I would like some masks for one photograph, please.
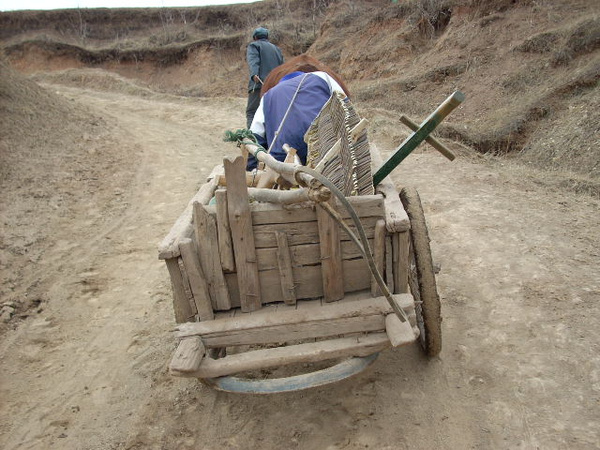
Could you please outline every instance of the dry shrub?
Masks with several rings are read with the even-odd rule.
[[[503,12],[512,7],[519,6],[526,6],[535,2],[535,0],[468,0],[465,2],[461,2],[461,4],[465,4],[471,8],[476,17],[480,17],[499,12]]]
[[[443,82],[446,78],[450,77],[454,77],[463,73],[467,71],[469,66],[467,62],[444,66],[437,68],[431,71],[424,75],[424,78],[430,81],[438,83]]]
[[[393,5],[381,10],[374,15],[372,21],[375,23],[383,23],[390,20],[404,20],[406,24],[412,27],[423,37],[431,38],[443,32],[447,26],[450,20],[452,12],[452,2],[449,0],[410,0]]]
[[[539,54],[551,52],[555,49],[560,39],[560,33],[556,31],[552,31],[548,32],[545,32],[532,36],[519,45],[515,47],[515,50],[526,53],[535,53]]]
[[[168,31],[158,34],[149,36],[149,43],[155,45],[160,46],[164,46],[175,43],[182,43],[188,41],[188,33],[184,30],[180,30],[176,31]]]
[[[577,24],[566,37],[564,45],[554,53],[552,62],[554,66],[567,65],[578,56],[592,52],[600,47],[600,17],[595,17]]]
[[[416,3],[416,14],[413,19],[421,35],[431,38],[444,31],[450,20],[451,16],[451,9],[450,2],[443,0],[421,0]]]

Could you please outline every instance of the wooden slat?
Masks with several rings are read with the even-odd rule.
[[[228,356],[218,359],[205,358],[197,371],[180,375],[204,378],[210,378],[235,374],[241,372],[298,363],[307,363],[354,356],[366,356],[383,350],[391,346],[386,333],[374,333],[365,336],[345,338],[301,344],[291,346],[257,350]]]
[[[185,239],[180,241],[179,245],[182,260],[185,265],[192,293],[198,316],[201,321],[212,320],[214,316],[208,285],[201,267],[195,247],[191,239]]]
[[[200,337],[196,336],[192,336],[181,340],[177,348],[169,365],[170,371],[175,375],[192,373],[198,370],[206,352],[204,346]]]
[[[385,331],[385,316],[381,314],[361,317],[341,318],[319,321],[309,321],[292,325],[275,325],[264,329],[237,331],[231,331],[218,335],[201,336],[205,344],[208,348],[215,348],[229,346],[275,344],[300,340],[329,337],[360,332]]]
[[[275,231],[282,231],[288,235],[288,242],[290,246],[315,243],[319,242],[319,232],[317,221],[299,222],[275,224],[254,225],[254,238],[256,249],[261,248],[276,247],[276,241],[274,235]],[[361,223],[368,238],[374,238],[374,233],[375,223],[382,217],[367,217],[361,219]],[[340,240],[345,241],[351,240],[344,230],[340,230]],[[355,228],[352,221],[348,219],[344,221],[348,224],[350,229],[356,233]]]
[[[296,304],[296,298],[290,251],[285,233],[277,232],[276,236],[278,244],[277,253],[277,258],[279,273],[280,273],[282,294],[284,302],[291,305]]]
[[[404,293],[408,292],[408,281],[409,259],[409,232],[395,233],[393,236],[394,272],[394,293]]]
[[[296,309],[285,309],[281,311],[276,311],[267,319],[263,316],[246,313],[237,314],[233,317],[219,314],[217,319],[213,321],[186,323],[178,324],[176,336],[180,338],[196,335],[208,336],[212,334],[249,330],[274,325],[291,325],[309,321],[327,320],[335,318],[343,318],[382,314],[388,315],[392,310],[385,297],[378,297],[359,300],[322,304],[319,300],[307,301],[298,300]],[[394,297],[401,308],[409,307],[414,301],[410,294],[401,294]],[[318,316],[314,315],[310,308],[317,308],[320,312]]]
[[[398,192],[390,175],[380,182],[376,189],[376,193],[384,195],[386,223],[387,231],[393,233],[405,231],[410,228],[410,222],[399,197]],[[371,160],[373,174],[384,164],[381,156],[375,145],[371,145]]]
[[[347,332],[384,330],[383,318],[393,311],[384,296],[356,301],[330,303],[321,305],[319,301],[299,301],[296,309],[277,309],[267,314],[247,313],[212,321],[180,324],[177,328],[177,337],[200,335],[207,347],[278,342],[284,342],[294,339],[309,337],[330,336]],[[409,315],[414,312],[414,302],[411,294],[394,295],[395,302]],[[343,331],[333,325],[337,324],[348,327]],[[361,325],[361,320],[366,323]]]
[[[375,265],[377,269],[384,279],[385,255],[385,248],[386,228],[385,221],[382,219],[376,223],[375,230],[373,254]],[[374,276],[371,276],[371,292],[373,297],[375,297],[383,294]]]
[[[219,175],[222,171],[222,166],[218,165],[213,170],[207,179],[207,183],[202,185],[196,195],[192,198],[167,235],[163,240],[159,246],[159,259],[164,259],[173,258],[179,256],[179,240],[186,238],[190,238],[194,233],[192,221],[193,211],[193,203],[198,202],[203,205],[210,201],[217,186]]]
[[[294,282],[297,300],[323,297],[323,290],[321,270],[321,265],[316,266],[294,267],[293,270]],[[345,293],[349,293],[366,289],[370,289],[370,273],[367,263],[361,259],[343,261],[343,269],[344,289]],[[259,271],[262,298],[265,303],[276,302],[283,302],[279,279],[280,275],[278,269]],[[226,274],[225,276],[231,297],[233,306],[239,306],[237,278],[234,274]]]
[[[393,248],[392,235],[387,234],[385,238],[385,278],[388,289],[392,294],[394,291],[394,287],[393,264]]]
[[[245,176],[245,166],[243,157],[239,156],[235,158],[229,157],[224,159],[224,165],[227,182],[227,198],[229,218],[236,265],[241,307],[243,311],[252,311],[261,308],[261,300],[260,283],[254,241],[254,237]]]
[[[225,272],[235,272],[235,263],[231,233],[229,222],[226,191],[222,189],[218,189],[215,193],[216,205],[216,213],[219,251],[222,267]]]
[[[413,328],[409,322],[401,322],[399,318],[394,314],[389,314],[385,319],[386,333],[393,347],[397,347],[411,343],[415,341],[417,337],[414,332]]]
[[[343,270],[340,240],[340,231],[339,226],[335,220],[318,204],[316,208],[317,215],[321,260],[321,268],[323,287],[323,294],[325,302],[331,302],[341,299],[344,295]]]
[[[194,301],[194,297],[192,291],[187,271],[183,260],[181,256],[177,259],[182,278],[184,290],[191,310],[195,317],[197,314],[197,308]]]
[[[171,258],[165,260],[170,276],[173,293],[173,305],[176,322],[181,323],[195,320],[195,315],[192,310],[185,291],[183,280],[179,266],[178,259],[177,257]]]
[[[217,229],[215,217],[207,213],[205,207],[196,201],[194,204],[194,218],[196,237],[199,252],[199,256],[202,269],[209,288],[213,309],[218,310],[226,310],[231,307],[231,303],[220,261],[218,245]]]
[[[281,206],[268,203],[256,203],[251,205],[253,226],[280,223],[294,223],[312,221],[316,221],[316,214],[313,206],[297,206],[284,209]],[[385,213],[384,199],[382,195],[367,195],[361,196],[348,197],[348,200],[360,217],[384,217]],[[339,212],[340,216],[345,219],[349,219],[349,215],[345,208],[336,203],[335,209]]]
[[[316,243],[314,244],[306,244],[289,247],[291,257],[292,267],[298,267],[315,265],[320,264],[321,260],[320,251],[320,244]],[[261,248],[256,250],[259,271],[276,269],[278,267],[277,254],[277,248]],[[360,259],[362,256],[355,243],[351,241],[341,241],[342,260]],[[370,248],[373,248],[373,239],[369,239]]]

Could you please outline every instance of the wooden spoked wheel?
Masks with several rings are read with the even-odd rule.
[[[441,307],[436,282],[430,246],[430,240],[423,210],[418,192],[414,188],[406,187],[401,190],[400,197],[410,221],[409,284],[413,296],[415,300],[415,310],[417,318],[417,324],[420,330],[420,342],[427,356],[435,356],[439,354],[442,346],[441,327]]]

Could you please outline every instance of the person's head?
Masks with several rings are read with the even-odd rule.
[[[322,62],[312,57],[305,54],[302,54],[291,59],[279,66],[273,69],[267,77],[261,90],[261,95],[263,95],[270,89],[279,83],[280,80],[285,76],[293,72],[303,72],[307,73],[312,72],[321,71],[326,73],[336,80],[348,97],[350,95],[349,90],[339,75]]]
[[[266,39],[268,39],[269,32],[268,29],[262,27],[258,27],[253,31],[253,35],[252,36],[253,40]]]

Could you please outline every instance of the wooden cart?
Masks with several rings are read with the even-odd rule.
[[[170,364],[172,375],[198,378],[220,390],[250,393],[282,392],[321,385],[345,378],[364,369],[385,349],[418,341],[428,356],[437,355],[441,348],[441,316],[427,229],[419,197],[414,189],[404,188],[399,193],[389,175],[379,181],[373,194],[347,197],[360,222],[371,249],[375,265],[385,284],[386,297],[369,266],[350,237],[358,226],[338,200],[329,200],[326,205],[315,201],[265,202],[260,192],[248,187],[245,159],[240,156],[225,158],[223,164],[216,167],[186,208],[160,246],[158,255],[167,265],[173,289],[173,300],[179,343]],[[370,146],[372,168],[383,167],[379,152]],[[341,227],[323,207],[334,209],[347,227]],[[293,191],[287,191],[286,197],[299,196]],[[310,372],[297,374],[297,368]]]

